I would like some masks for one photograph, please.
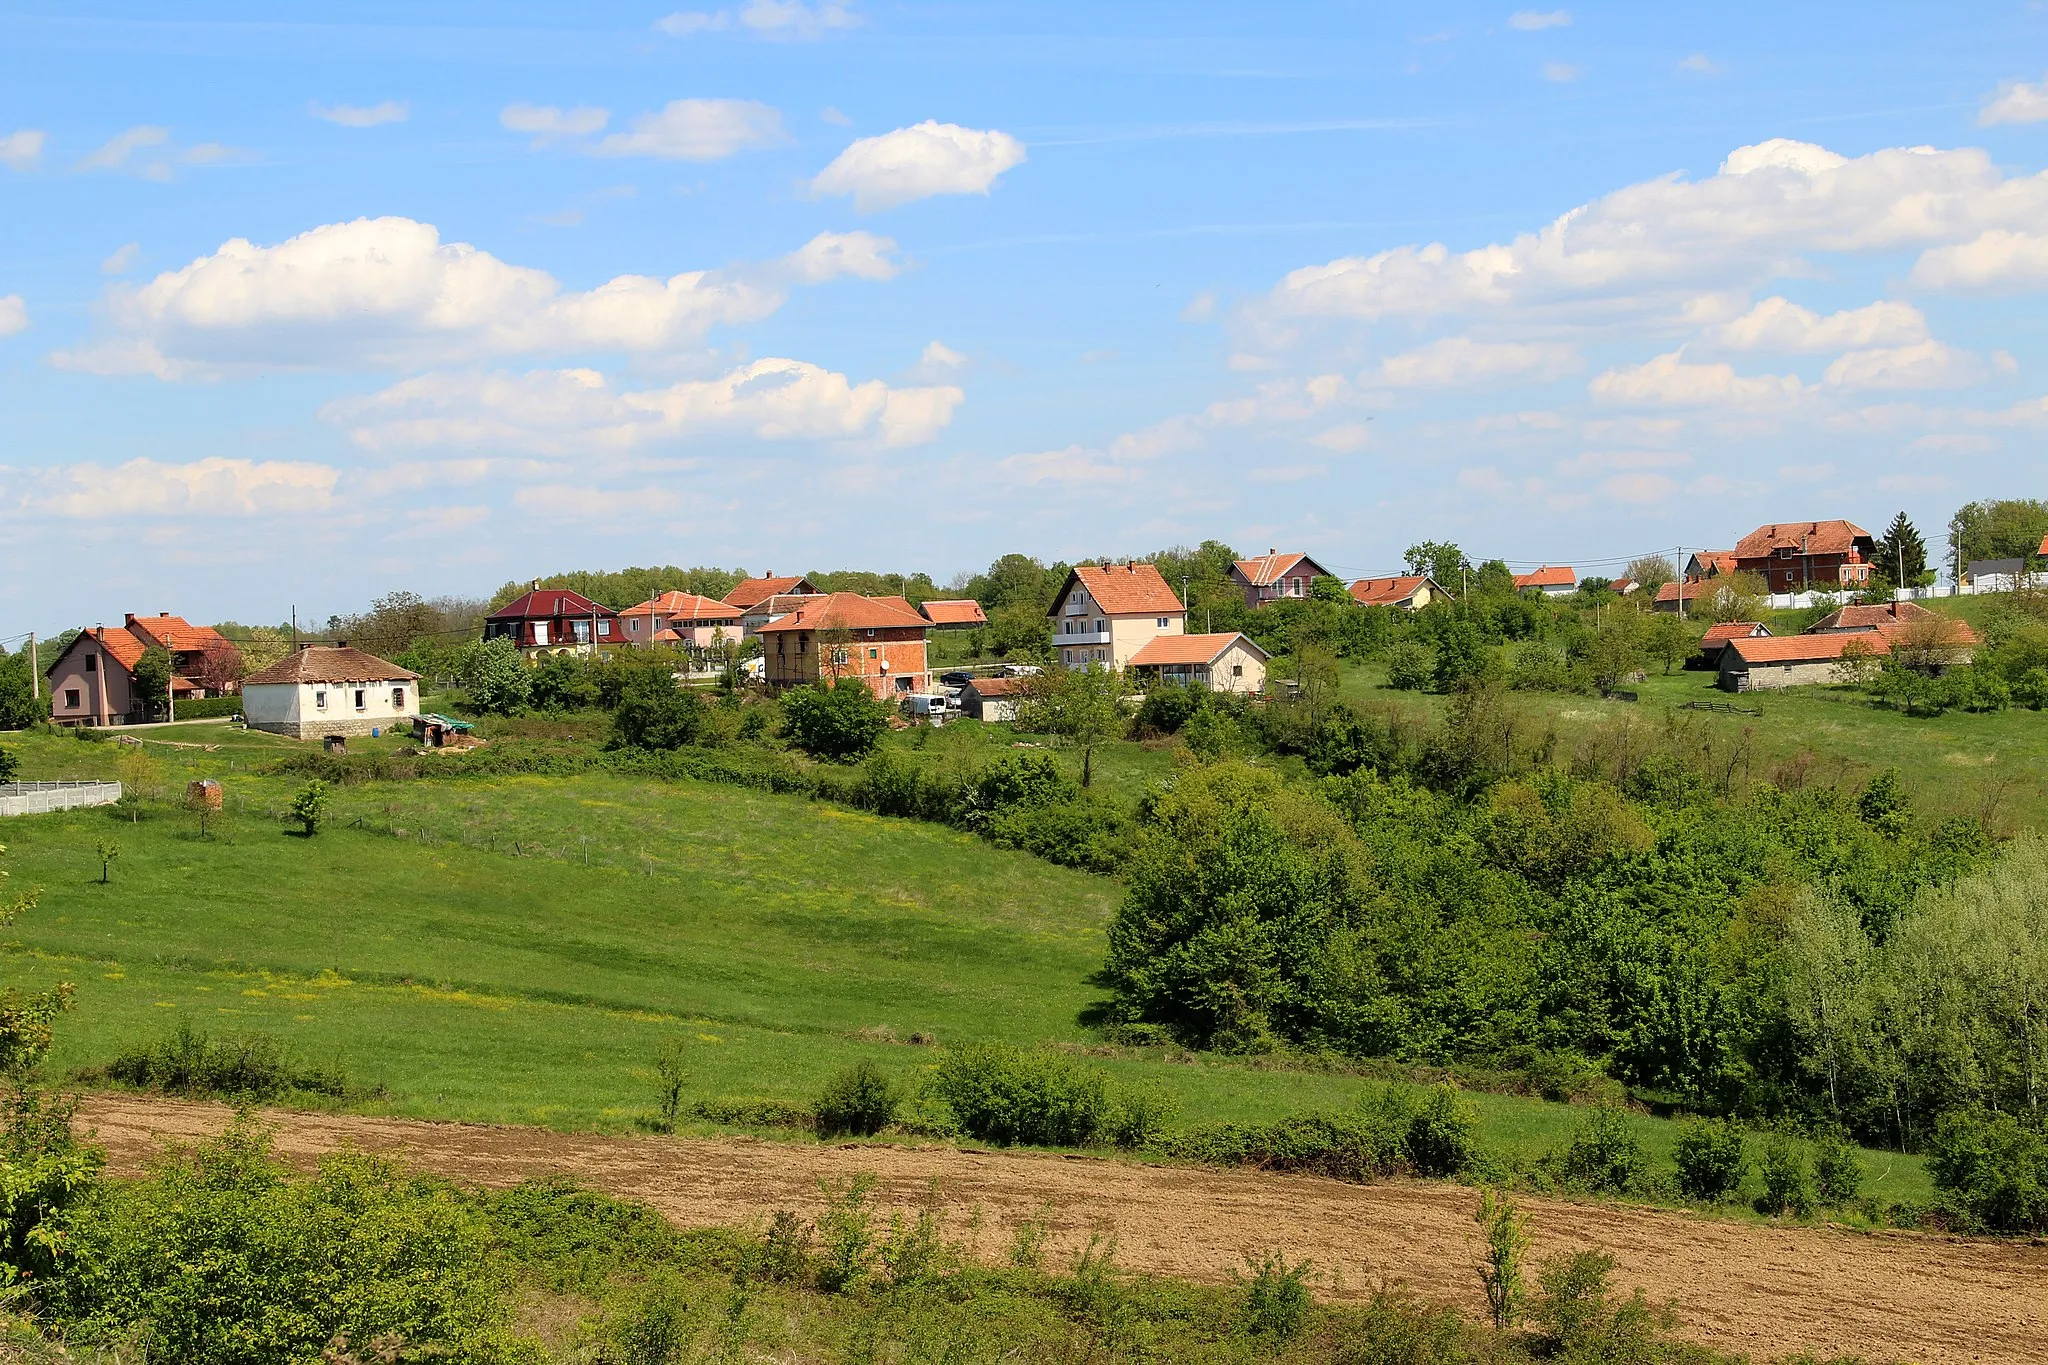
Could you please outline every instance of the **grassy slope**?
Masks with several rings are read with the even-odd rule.
[[[621,1129],[652,1108],[652,1053],[669,1039],[685,1047],[693,1093],[808,1098],[831,1072],[863,1055],[905,1076],[934,1063],[933,1051],[875,1037],[1088,1042],[1074,1017],[1091,998],[1115,884],[989,847],[953,831],[731,788],[599,776],[368,786],[337,791],[329,828],[312,841],[288,836],[262,811],[283,809],[291,784],[245,771],[281,743],[212,726],[153,732],[219,743],[217,752],[163,749],[165,792],[202,773],[223,775],[230,795],[225,837],[201,839],[191,816],[157,805],[138,824],[104,809],[7,822],[14,884],[42,887],[42,905],[13,928],[0,973],[7,986],[76,980],[81,1008],[63,1024],[54,1061],[63,1069],[98,1061],[183,1019],[210,1030],[266,1030],[391,1092],[377,1108],[418,1116]],[[1262,1118],[1356,1101],[1366,1083],[1351,1077],[1117,1056],[1103,1062],[1116,1078],[1171,1090],[1186,1121]],[[1566,1139],[1578,1117],[1565,1106],[1478,1094],[1488,1140],[1530,1156]],[[28,777],[84,776],[112,769],[112,746],[36,737],[20,744]],[[1918,1160],[1873,1154],[1885,1198],[1924,1199],[1927,1181]],[[94,844],[110,836],[122,845],[110,886],[98,885]],[[1668,1161],[1672,1126],[1644,1118],[1637,1122],[1652,1153]],[[1128,745],[1133,769],[1160,760]]]

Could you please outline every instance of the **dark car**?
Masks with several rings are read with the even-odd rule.
[[[964,687],[973,680],[973,676],[970,672],[956,670],[939,675],[941,683],[950,687]]]

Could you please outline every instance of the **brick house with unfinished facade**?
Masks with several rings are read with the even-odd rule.
[[[928,634],[931,624],[902,598],[874,598],[843,592],[810,598],[760,628],[764,681],[777,689],[858,677],[882,700],[929,691]]]

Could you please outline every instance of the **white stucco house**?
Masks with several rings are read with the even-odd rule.
[[[419,712],[417,674],[346,645],[305,647],[242,681],[243,712],[249,728],[301,739],[314,739],[332,735],[363,735],[397,726],[408,727]]]

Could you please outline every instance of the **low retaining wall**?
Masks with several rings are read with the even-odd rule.
[[[121,800],[123,788],[119,782],[85,781],[59,781],[55,782],[27,782],[0,784],[0,817],[44,813],[73,808],[109,805]]]

